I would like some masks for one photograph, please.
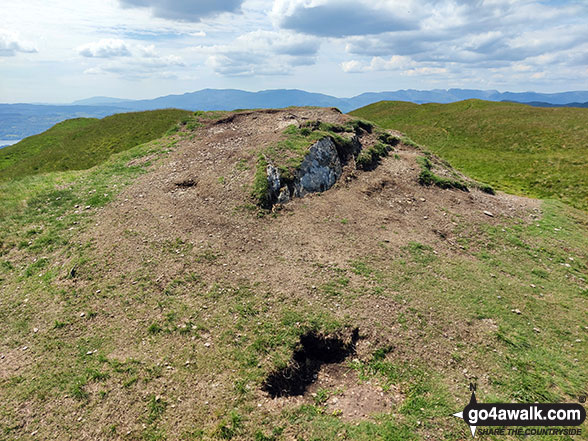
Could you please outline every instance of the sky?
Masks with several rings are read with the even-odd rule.
[[[0,0],[0,102],[31,102],[64,103],[94,96],[140,99],[195,91],[206,88],[229,88],[253,91],[283,88],[293,88],[345,97],[367,92],[413,89],[469,88],[519,92],[525,91],[554,92],[588,89],[588,0],[102,0]]]

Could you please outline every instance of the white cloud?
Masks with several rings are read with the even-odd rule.
[[[103,58],[122,57],[126,57],[131,55],[126,43],[122,40],[109,38],[110,39],[102,39],[96,42],[89,43],[78,47],[77,50],[80,55],[90,58]]]
[[[38,52],[36,48],[30,43],[22,41],[18,35],[18,34],[12,32],[0,30],[0,56],[5,57],[15,56],[18,53],[34,53]]]
[[[191,22],[198,22],[203,18],[217,15],[226,12],[238,13],[244,0],[119,0],[120,5],[125,8],[148,8],[154,16],[166,19]]]
[[[408,67],[415,65],[415,62],[410,57],[395,55],[387,59],[380,57],[373,57],[369,64],[363,64],[359,61],[355,60],[341,63],[341,66],[344,72],[353,73],[383,71],[399,71]]]
[[[359,61],[355,60],[351,60],[349,61],[345,61],[340,64],[343,71],[347,73],[359,73],[364,72],[364,66]]]
[[[155,46],[156,45],[153,44],[149,45],[140,45],[137,47],[137,51],[141,54],[140,55],[146,58],[153,58],[158,56],[158,54],[156,50],[155,51]]]
[[[415,2],[411,0],[382,0],[376,1],[356,0],[276,0],[271,13],[274,23],[279,27],[307,34],[328,37],[341,37],[353,35],[360,35],[377,34],[389,31],[412,29],[418,27],[418,17],[410,9],[414,10]]]
[[[177,75],[177,73],[169,69],[185,67],[187,65],[181,57],[173,55],[166,56],[147,58],[133,58],[123,61],[113,60],[103,64],[86,69],[83,73],[87,75],[114,75],[121,78],[128,79],[139,79],[148,77],[169,78]]]
[[[433,75],[446,74],[449,70],[445,68],[435,67],[419,67],[417,68],[409,69],[402,72],[403,75],[413,76],[418,75],[418,76],[425,75]]]
[[[114,75],[122,78],[131,79],[141,78],[150,75],[155,75],[161,78],[164,77],[168,78],[176,74],[168,70],[187,66],[182,57],[175,55],[161,55],[156,49],[155,45],[129,44],[121,40],[111,40],[102,44],[100,42],[90,48],[85,48],[79,53],[84,56],[83,50],[91,50],[92,57],[99,58],[110,58],[110,60],[84,70],[84,74],[91,75]],[[102,56],[94,55],[94,53],[103,54]],[[120,54],[125,54],[122,58]]]
[[[588,29],[585,24],[588,17],[588,4],[570,2],[566,4],[523,0],[519,1],[501,0],[472,1],[460,0],[428,0],[420,3],[417,13],[421,17],[419,29],[384,32],[376,35],[358,35],[345,38],[346,52],[353,55],[353,59],[340,63],[344,72],[370,72],[384,70],[400,70],[393,61],[394,57],[403,56],[411,58],[418,66],[404,71],[403,75],[422,76],[450,72],[478,71],[480,81],[489,79],[488,69],[501,69],[508,79],[507,72],[523,74],[532,79],[548,78],[550,74],[536,75],[547,63],[554,68],[573,70],[573,66],[582,66],[588,63],[587,53]]]
[[[219,45],[207,47],[198,46],[195,50],[204,53],[208,53],[207,65],[219,74],[230,76],[268,75],[282,75],[291,73],[296,66],[310,65],[316,62],[316,56],[320,46],[320,40],[315,38],[285,31],[272,31],[259,30],[246,33],[238,37],[229,45]]]

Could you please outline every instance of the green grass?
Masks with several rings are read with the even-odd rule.
[[[352,115],[371,120],[386,128],[399,130],[440,156],[470,177],[489,184],[499,190],[511,193],[541,198],[556,198],[584,210],[588,209],[588,126],[588,109],[564,108],[539,108],[513,103],[499,103],[476,100],[469,100],[450,104],[428,104],[420,105],[404,102],[381,102],[353,111]]]
[[[388,143],[379,142],[373,146],[363,149],[356,159],[356,164],[359,169],[367,170],[371,169],[377,165],[381,158],[387,156],[392,149],[392,148]]]
[[[433,166],[430,160],[425,156],[418,158],[419,165],[421,166],[421,170],[418,181],[422,185],[427,186],[431,186],[433,185],[444,189],[448,189],[452,188],[464,191],[469,191],[467,186],[464,182],[454,179],[446,178],[436,175],[433,171]]]
[[[35,430],[39,439],[64,438],[84,431],[92,439],[242,439],[367,440],[467,439],[468,427],[450,415],[462,409],[469,397],[467,386],[472,379],[478,383],[480,401],[574,401],[586,392],[588,373],[585,339],[587,334],[588,216],[557,201],[546,201],[533,221],[496,217],[492,223],[468,223],[442,206],[462,248],[455,252],[428,236],[407,238],[402,245],[387,244],[338,256],[337,262],[286,260],[267,253],[275,273],[305,269],[298,285],[273,288],[260,276],[245,273],[230,282],[219,275],[219,266],[236,255],[200,242],[181,230],[162,238],[121,225],[120,241],[149,241],[149,260],[138,255],[135,269],[113,270],[115,255],[98,253],[95,242],[79,240],[101,220],[93,208],[106,205],[175,145],[171,139],[161,139],[120,152],[90,170],[48,173],[0,183],[0,351],[11,365],[0,378],[0,439],[28,439]],[[381,386],[384,394],[397,390],[401,397],[388,411],[365,421],[346,421],[335,412],[326,411],[325,400],[339,393],[335,389],[319,390],[315,400],[279,408],[264,405],[258,390],[267,373],[287,365],[301,335],[307,331],[328,332],[360,326],[363,349],[349,365],[359,376],[359,381]],[[332,223],[350,233],[359,218],[355,212],[333,206]],[[335,247],[358,239],[346,234],[329,245]],[[160,277],[175,264],[179,267],[167,278]],[[267,226],[275,219],[264,218],[259,223]],[[393,223],[385,232],[394,233]]]
[[[104,161],[114,153],[120,152],[160,137],[182,120],[189,124],[195,124],[187,119],[192,113],[183,110],[168,109],[164,110],[118,114],[100,120],[91,118],[80,118],[63,121],[45,132],[29,137],[14,145],[0,150],[0,180],[10,179],[55,171],[77,170],[88,169]]]

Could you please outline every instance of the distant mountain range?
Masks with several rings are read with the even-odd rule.
[[[555,104],[543,102],[539,102],[533,101],[535,102],[529,102],[519,103],[521,104],[525,104],[530,106],[539,107],[544,107],[548,108],[557,107],[569,107],[584,108],[588,108],[588,102],[581,103],[577,102],[564,104]]]
[[[287,90],[283,89],[252,92],[230,89],[206,89],[180,95],[169,95],[147,100],[128,100],[106,97],[94,97],[77,101],[67,105],[7,104],[0,104],[0,139],[19,139],[39,133],[63,120],[78,117],[92,117],[101,118],[108,115],[123,112],[175,108],[190,110],[229,110],[251,108],[281,108],[291,106],[309,106],[336,107],[346,112],[383,100],[398,101],[407,101],[417,103],[449,103],[469,99],[479,99],[491,101],[510,101],[545,107],[560,106],[588,107],[588,91],[577,91],[547,94],[531,92],[517,93],[470,89],[402,90],[390,92],[366,93],[350,98],[340,98],[328,95],[297,90]]]

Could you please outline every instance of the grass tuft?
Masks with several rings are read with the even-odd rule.
[[[469,190],[466,184],[460,181],[439,176],[432,172],[432,162],[426,157],[419,157],[418,161],[421,167],[421,172],[418,179],[419,184],[426,186],[436,186],[445,189],[456,189],[468,192]]]

